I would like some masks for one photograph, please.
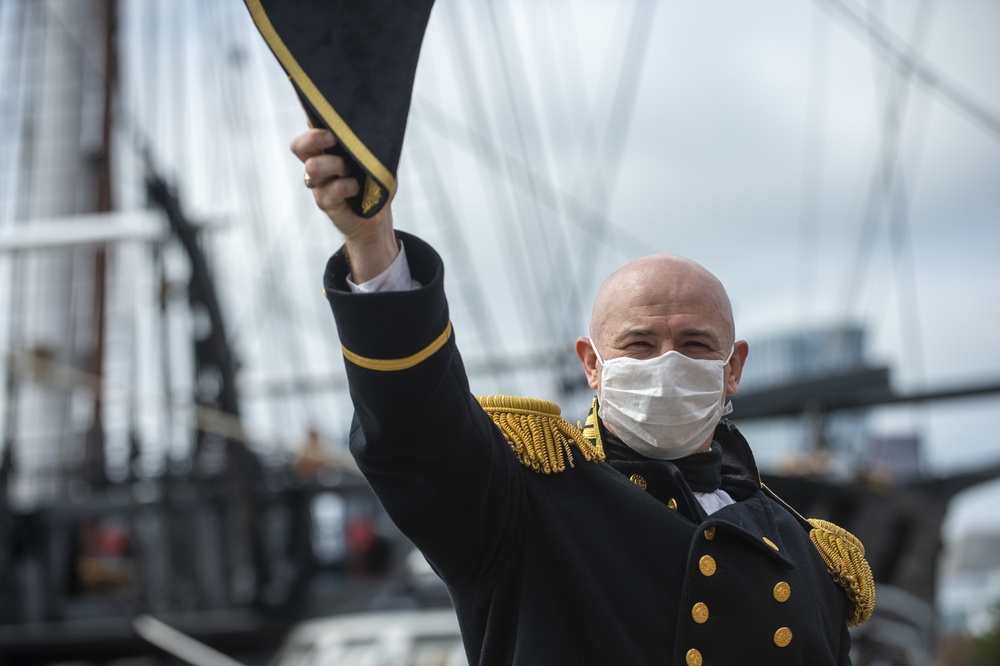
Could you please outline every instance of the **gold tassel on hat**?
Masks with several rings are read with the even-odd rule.
[[[567,462],[573,467],[572,447],[576,447],[587,461],[603,461],[605,457],[603,449],[587,440],[579,430],[560,417],[561,412],[559,406],[547,400],[520,397],[495,395],[477,397],[479,403],[504,435],[521,463],[537,472],[549,473],[565,471]]]
[[[847,619],[848,626],[859,626],[870,618],[874,609],[875,597],[875,588],[871,569],[864,557],[864,545],[848,531],[832,523],[817,519],[807,520],[814,527],[810,532],[810,537],[826,564],[833,579],[844,588],[853,607]]]

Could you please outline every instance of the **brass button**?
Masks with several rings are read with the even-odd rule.
[[[707,605],[701,602],[697,602],[692,609],[692,617],[696,623],[701,624],[705,623],[709,616],[709,611]]]
[[[781,627],[774,633],[774,642],[776,646],[783,648],[790,644],[792,637],[792,633],[790,629],[786,627]]]
[[[702,656],[700,652],[696,649],[691,648],[686,654],[685,661],[687,666],[702,666],[703,662]]]
[[[776,551],[780,550],[779,549],[777,545],[769,539],[766,537],[762,537],[763,541],[769,546]]]
[[[782,603],[788,600],[790,596],[790,587],[788,583],[783,581],[776,584],[773,590],[774,599]]]
[[[708,527],[710,528],[705,529],[703,533],[706,540],[714,540],[716,530],[715,526]]]
[[[677,502],[675,498],[670,498],[670,499],[667,504],[668,508],[672,509],[673,510],[677,510],[678,506]]]
[[[647,482],[643,476],[639,474],[634,474],[630,476],[630,481],[640,488],[646,490],[647,486]]]
[[[709,577],[715,573],[717,568],[716,563],[713,557],[709,555],[705,555],[699,559],[699,570],[704,576]]]

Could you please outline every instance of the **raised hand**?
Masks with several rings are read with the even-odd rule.
[[[343,234],[351,266],[352,280],[358,284],[378,275],[389,266],[398,253],[398,246],[394,235],[390,200],[374,217],[365,218],[357,216],[345,200],[360,193],[360,185],[355,177],[347,177],[347,166],[340,156],[328,154],[324,151],[337,143],[334,135],[327,130],[312,128],[292,139],[290,150],[304,163],[304,179],[306,186],[311,189],[317,206],[326,213],[338,230]]]

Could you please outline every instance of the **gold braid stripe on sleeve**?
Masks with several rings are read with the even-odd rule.
[[[452,325],[450,321],[440,336],[433,341],[426,347],[413,355],[397,359],[375,359],[362,356],[352,352],[342,345],[342,351],[345,358],[354,364],[367,369],[379,371],[397,371],[412,368],[427,359],[444,346],[451,337]]]

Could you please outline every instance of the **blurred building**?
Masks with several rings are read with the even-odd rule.
[[[757,459],[762,468],[791,473],[818,473],[845,478],[857,464],[859,457],[868,455],[871,437],[867,410],[828,413],[821,410],[821,405],[806,405],[804,410],[793,415],[747,421],[741,416],[739,399],[732,417],[752,442]],[[754,340],[741,380],[740,395],[798,385],[806,381],[846,375],[869,367],[865,355],[865,333],[862,327],[852,324],[838,324],[823,328],[795,331]]]
[[[1000,533],[986,534],[973,533],[963,536],[948,544],[942,559],[939,599],[940,630],[943,635],[982,636],[995,626],[1000,605]]]
[[[761,469],[762,480],[805,517],[829,520],[857,535],[865,545],[877,586],[876,611],[871,621],[854,630],[854,661],[858,664],[890,663],[905,666],[929,666],[934,652],[936,559],[941,546],[940,527],[947,503],[903,491],[905,485],[920,479],[920,444],[918,435],[888,438],[876,437],[870,428],[869,409],[862,403],[849,409],[838,408],[863,396],[883,396],[889,394],[888,369],[872,366],[865,353],[865,331],[857,325],[843,324],[825,328],[797,331],[753,342],[732,417],[752,442]]]
[[[878,589],[874,618],[854,631],[854,661],[858,664],[884,663],[911,666],[933,664],[943,637],[976,635],[991,626],[1000,580],[1000,543],[995,536],[976,535],[952,544],[942,567],[938,568],[944,546],[941,528],[953,496],[968,488],[1000,476],[1000,464],[944,476],[932,475],[923,467],[920,432],[882,435],[872,430],[868,412],[876,406],[953,397],[950,392],[930,392],[923,396],[900,395],[892,390],[888,368],[876,366],[865,356],[865,330],[852,324],[785,334],[754,343],[734,405],[733,418],[753,443],[764,482],[805,516],[826,519],[845,527],[864,543]]]

